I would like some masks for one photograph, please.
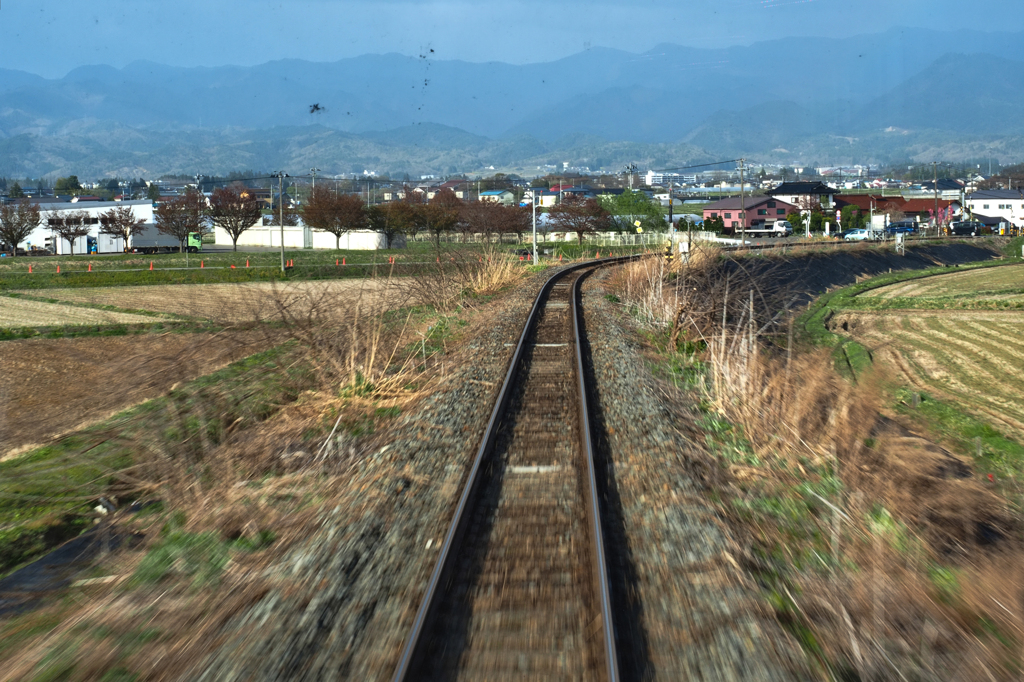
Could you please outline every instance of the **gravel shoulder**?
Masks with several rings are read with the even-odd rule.
[[[592,275],[584,285],[584,315],[597,395],[592,398],[596,429],[604,432],[596,446],[607,473],[605,502],[610,512],[606,530],[613,548],[624,563],[617,588],[618,611],[633,614],[633,629],[619,634],[624,678],[641,680],[789,680],[810,679],[800,647],[781,629],[764,595],[740,566],[744,554],[709,500],[704,476],[710,474],[707,458],[687,433],[690,429],[656,385],[622,308],[607,301],[602,281],[610,274],[608,270]]]

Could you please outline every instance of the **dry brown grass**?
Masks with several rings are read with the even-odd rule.
[[[697,430],[728,477],[719,487],[723,510],[750,549],[746,562],[769,592],[781,620],[802,642],[826,680],[1019,680],[1024,642],[1024,550],[1018,513],[988,483],[973,476],[969,462],[883,416],[880,378],[862,375],[856,385],[837,375],[828,351],[791,351],[787,314],[778,315],[792,296],[744,273],[741,264],[728,264],[715,256],[668,270],[653,259],[623,268],[613,281],[624,303],[638,321],[666,341],[667,353],[688,352],[700,368],[696,390],[687,397],[666,388],[667,394],[705,405]]]
[[[402,286],[414,299],[441,312],[449,312],[460,306],[471,305],[476,297],[493,295],[522,280],[527,272],[519,257],[489,245],[479,252],[448,248],[443,245],[428,256],[436,262],[428,266],[414,277],[403,279]]]
[[[110,474],[114,482],[107,493],[121,500],[160,500],[163,509],[156,514],[134,514],[124,509],[105,519],[103,525],[125,541],[120,548],[97,562],[91,573],[111,580],[71,588],[66,599],[18,617],[0,618],[0,638],[27,636],[17,648],[0,647],[0,679],[28,679],[41,674],[57,679],[96,680],[115,670],[131,671],[146,679],[173,679],[219,643],[215,635],[226,620],[259,599],[280,579],[266,569],[318,526],[323,510],[340,505],[355,511],[366,502],[350,483],[352,463],[377,448],[387,423],[430,391],[444,364],[417,356],[419,333],[432,319],[430,315],[394,312],[412,301],[410,291],[385,279],[359,289],[310,286],[279,291],[267,316],[276,322],[265,331],[277,343],[289,338],[295,349],[276,366],[261,366],[261,372],[279,373],[284,383],[297,363],[315,376],[315,383],[292,403],[279,405],[271,418],[226,420],[232,398],[211,387],[187,402],[171,402],[166,409],[166,428],[128,434],[114,425],[104,437],[132,448],[134,462]],[[154,570],[153,556],[178,557]],[[177,429],[183,436],[168,439],[167,429]]]

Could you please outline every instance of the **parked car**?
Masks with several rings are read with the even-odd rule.
[[[908,234],[915,234],[918,230],[918,224],[914,221],[904,220],[891,223],[885,228],[886,235],[894,235],[899,233]]]
[[[889,227],[909,228],[913,230],[918,230],[919,224],[916,220],[904,219],[904,220],[894,221],[889,224]]]
[[[977,236],[986,233],[987,229],[985,225],[979,221],[955,221],[950,226],[950,234],[957,236]]]
[[[876,238],[874,232],[863,228],[847,230],[843,232],[842,236],[843,240],[854,241],[871,240]]]

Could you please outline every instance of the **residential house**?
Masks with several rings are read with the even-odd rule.
[[[820,182],[784,182],[766,193],[770,196],[797,207],[803,212],[809,212],[819,207],[823,209],[834,209],[834,197],[842,191]]]
[[[927,196],[935,198],[936,188],[939,199],[955,200],[960,199],[964,190],[964,185],[959,181],[952,179],[943,178],[936,180],[929,180],[903,192],[905,196],[919,198],[923,198]]]
[[[703,211],[703,217],[704,221],[714,218],[722,217],[727,233],[748,228],[763,228],[780,220],[785,220],[788,214],[799,210],[795,205],[771,196],[752,196],[743,198],[741,211],[741,197],[730,197],[708,204]]]
[[[494,190],[484,191],[480,193],[479,200],[497,203],[507,206],[513,204],[515,200],[514,192],[507,190]]]
[[[1010,223],[1018,227],[1024,226],[1024,190],[1020,189],[1012,190],[978,190],[968,195],[965,200],[965,208],[976,218],[981,219],[981,217],[994,218]]]

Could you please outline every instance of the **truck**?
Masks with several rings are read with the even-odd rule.
[[[785,237],[793,235],[792,225],[787,220],[779,220],[772,223],[762,223],[753,225],[745,230],[746,235],[750,237]],[[735,232],[739,232],[738,228]]]
[[[147,254],[177,252],[180,244],[176,237],[159,232],[154,225],[146,225],[142,232],[132,237],[131,252],[136,253],[143,253]],[[193,254],[202,251],[202,234],[197,232],[191,232],[188,237],[186,244],[186,249]]]

